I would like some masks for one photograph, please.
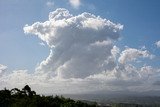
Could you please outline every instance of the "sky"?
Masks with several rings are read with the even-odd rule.
[[[159,69],[160,61],[160,4],[159,0],[122,0],[124,1],[116,0],[49,0],[0,0],[0,50],[1,48],[0,57],[0,78],[1,90],[5,87],[9,88],[18,87],[22,87],[26,84],[28,84],[40,93],[65,93],[69,94],[80,93],[105,93],[113,91],[142,92],[152,91],[150,92],[160,91],[160,67]]]

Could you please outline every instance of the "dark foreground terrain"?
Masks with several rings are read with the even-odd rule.
[[[37,95],[35,91],[32,91],[30,87],[27,85],[21,90],[20,90],[16,88],[15,88],[11,90],[6,89],[2,90],[0,90],[0,107],[95,107],[97,106],[96,103],[90,103],[90,104],[85,102],[79,101],[75,101],[69,98],[65,98],[61,96],[62,97],[57,96],[53,97],[54,96],[43,96]]]
[[[73,100],[69,98],[66,98],[62,96],[49,96],[37,95],[35,91],[32,91],[30,87],[27,85],[21,90],[17,88],[16,88],[9,90],[8,89],[0,90],[0,107],[160,107],[160,98],[158,97],[155,98],[157,99],[151,98],[136,98],[136,100],[131,98],[129,100],[128,96],[127,98],[121,98],[121,101],[116,99],[115,98],[111,100],[101,101],[95,100],[99,102],[97,103],[93,101],[81,100]],[[93,96],[92,98],[94,98]]]

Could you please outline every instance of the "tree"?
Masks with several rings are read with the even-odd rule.
[[[14,88],[12,89],[11,90],[11,95],[17,95],[21,94],[21,92],[18,88]]]
[[[32,89],[28,86],[30,85],[26,85],[22,90],[26,93],[24,94],[30,97],[33,97],[31,96],[36,95],[36,92],[31,90]]]

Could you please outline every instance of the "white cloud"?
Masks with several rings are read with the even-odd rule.
[[[85,78],[69,78],[67,79],[55,77],[53,78],[48,78],[48,75],[44,73],[41,75],[35,74],[37,73],[29,74],[27,70],[18,70],[14,71],[11,73],[0,77],[0,81],[1,85],[0,88],[5,88],[3,87],[12,88],[16,87],[21,88],[28,83],[36,92],[46,94],[70,94],[91,93],[95,93],[95,91],[99,92],[116,91],[128,90],[130,87],[130,91],[134,91],[140,92],[143,88],[143,92],[145,91],[154,90],[154,86],[147,88],[145,88],[146,84],[152,83],[150,84],[152,84],[158,80],[154,77],[159,75],[157,75],[159,71],[160,70],[154,69],[150,66],[144,66],[140,68],[137,68],[131,65],[127,65],[123,66],[118,66],[114,69],[110,71],[106,71],[98,74],[91,75]],[[136,88],[136,90],[133,89]]]
[[[0,76],[2,76],[2,75],[5,71],[7,68],[7,66],[0,64]]]
[[[156,73],[158,69],[151,70],[152,68],[148,66],[136,67],[131,64],[125,63],[132,61],[142,58],[151,58],[154,56],[148,52],[145,48],[138,50],[138,49],[126,47],[126,49],[121,52],[117,46],[114,46],[114,42],[119,39],[120,32],[123,28],[123,26],[119,24],[116,24],[106,19],[101,18],[89,13],[83,13],[77,16],[70,14],[68,10],[64,9],[57,9],[57,10],[49,14],[49,20],[42,23],[37,22],[32,25],[28,25],[24,27],[24,32],[33,34],[38,36],[42,40],[47,43],[50,48],[50,53],[48,57],[36,68],[36,75],[42,76],[45,75],[46,80],[57,86],[57,83],[59,88],[63,88],[62,84],[68,89],[72,88],[70,93],[73,93],[78,88],[83,92],[103,90],[116,90],[123,89],[121,90],[130,89],[134,89],[134,87],[139,87],[145,89],[143,84],[150,83],[149,77],[151,77],[151,72],[152,70],[152,78]],[[147,82],[143,80],[147,78]],[[97,86],[95,89],[95,85]],[[65,91],[68,92],[68,90]]]
[[[154,44],[159,48],[160,48],[160,41],[158,41]]]
[[[69,2],[71,5],[72,6],[75,8],[78,8],[81,4],[80,0],[69,0]]]
[[[145,58],[153,58],[153,54],[152,56],[147,50],[140,50],[132,48],[127,48],[123,51],[122,52],[118,60],[119,60],[119,62],[123,64],[127,62],[134,61],[138,58],[142,58],[140,57]]]
[[[119,38],[120,32],[123,28],[123,26],[119,24],[116,24],[106,19],[101,18],[89,13],[83,13],[77,16],[70,14],[68,10],[64,9],[57,9],[57,10],[49,14],[49,20],[43,23],[37,22],[30,26],[25,26],[24,29],[25,33],[31,33],[36,35],[45,42],[47,43],[50,48],[50,54],[46,60],[42,61],[40,65],[36,69],[36,74],[40,74],[42,75],[46,74],[46,78],[50,79],[54,81],[65,80],[60,84],[65,84],[66,80],[68,82],[68,86],[74,87],[72,83],[76,84],[76,86],[85,86],[84,91],[93,90],[94,85],[99,85],[105,89],[107,83],[109,87],[107,89],[111,88],[112,89],[116,87],[123,89],[121,86],[129,87],[133,85],[138,86],[144,84],[143,79],[147,77],[146,75],[150,75],[150,73],[143,74],[143,72],[148,72],[147,66],[145,66],[138,68],[130,64],[125,63],[136,60],[139,58],[152,58],[153,56],[145,49],[140,49],[140,50],[132,48],[127,47],[125,50],[120,53],[120,49],[116,46],[114,46],[114,41],[117,41]],[[117,62],[117,57],[118,59],[119,62]],[[153,76],[155,73],[153,71]],[[99,90],[98,88],[94,90]],[[87,85],[90,84],[90,87]]]
[[[117,46],[113,46],[112,50],[111,51],[111,52],[115,59],[116,59],[117,55],[119,54],[120,50]]]
[[[54,6],[54,2],[52,1],[47,1],[46,4],[49,8],[50,7]]]
[[[106,19],[102,19],[101,17],[98,17],[89,13],[83,13],[77,16],[74,16],[67,11],[69,10],[63,9],[58,9],[55,11],[50,13],[49,16],[49,20],[43,23],[37,22],[30,26],[25,26],[24,29],[25,33],[31,33],[36,35],[41,39],[48,44],[51,49],[51,52],[48,58],[41,63],[37,69],[40,72],[46,72],[46,71],[50,72],[50,75],[55,76],[60,76],[64,78],[84,78],[90,75],[102,72],[106,69],[114,69],[109,65],[114,65],[114,61],[109,58],[112,56],[111,50],[113,47],[113,41],[117,40],[119,37],[119,31],[124,28],[121,24],[116,24]]]

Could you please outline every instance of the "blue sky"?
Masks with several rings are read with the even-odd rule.
[[[64,8],[68,10],[72,15],[76,16],[84,12],[92,13],[97,16],[99,16],[103,19],[107,19],[116,24],[120,23],[124,26],[123,30],[120,32],[120,36],[119,40],[116,40],[115,44],[121,51],[118,57],[122,55],[125,48],[127,52],[140,50],[143,54],[147,53],[143,53],[141,48],[145,46],[146,50],[151,54],[156,56],[156,58],[149,60],[144,58],[139,64],[134,62],[130,64],[134,65],[138,67],[145,65],[151,66],[154,68],[159,68],[160,62],[160,49],[154,44],[160,40],[160,0],[98,0],[80,0],[80,5],[76,7],[73,6],[69,0],[0,0],[0,50],[1,48],[0,57],[0,64],[6,65],[8,68],[8,72],[12,72],[14,70],[26,69],[30,73],[34,73],[36,68],[38,67],[40,63],[49,57],[53,50],[46,44],[46,41],[43,41],[44,45],[40,45],[42,38],[35,36],[35,34],[28,30],[29,34],[25,34],[23,29],[26,24],[30,26],[36,22],[45,22],[48,18],[48,14],[53,11],[54,11],[58,8]],[[133,49],[127,49],[124,47],[135,48]],[[146,57],[145,55],[142,57]]]

